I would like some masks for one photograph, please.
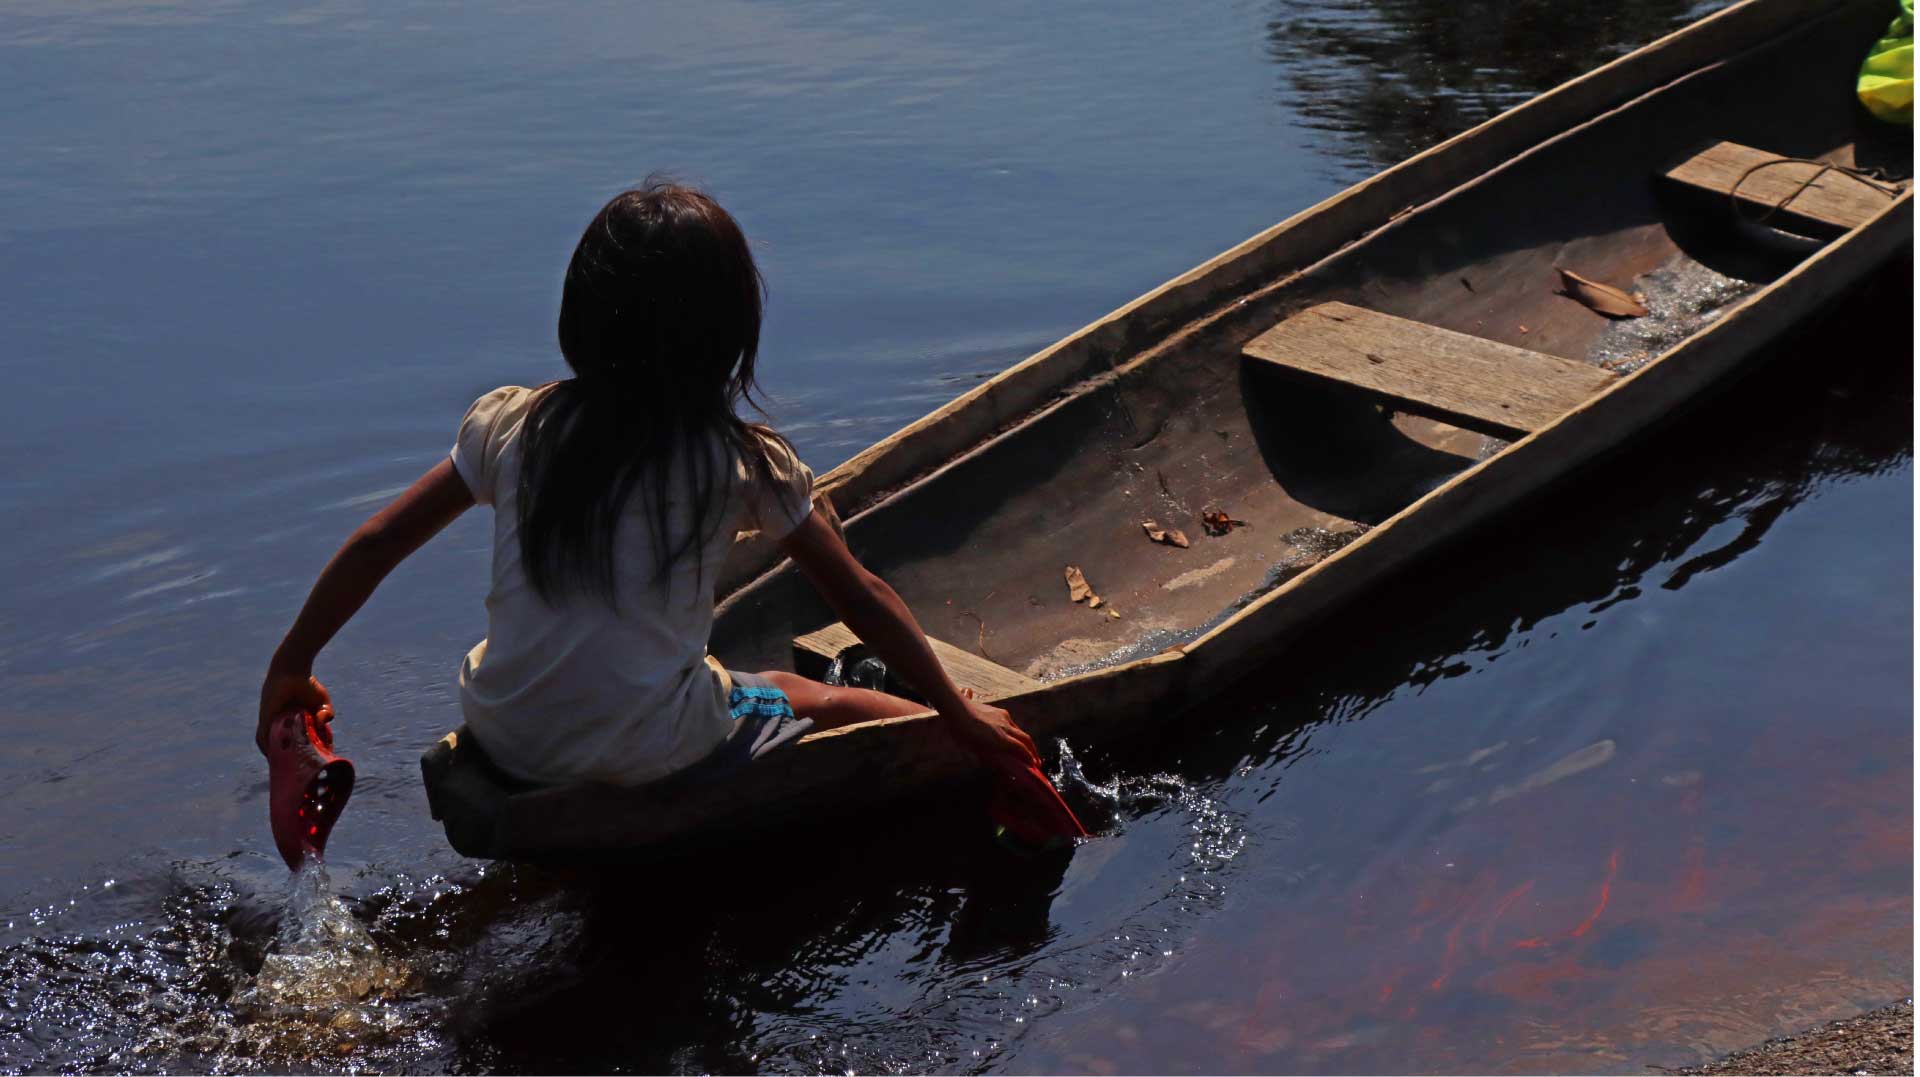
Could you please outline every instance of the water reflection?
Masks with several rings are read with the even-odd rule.
[[[1545,0],[1503,0],[1466,9],[1445,0],[1336,0],[1318,5],[1278,4],[1265,25],[1267,56],[1281,68],[1279,98],[1309,129],[1328,132],[1350,175],[1383,169],[1624,53],[1665,30],[1677,28],[1722,5],[1698,0],[1632,0],[1606,5],[1578,5]]]
[[[1028,1047],[1022,1064],[1069,1070],[1615,1072],[1693,1061],[1904,995],[1911,973],[1910,590],[1912,365],[1825,362],[1834,349],[1864,349],[1884,306],[1903,311],[1911,274],[1896,267],[1880,285],[1777,348],[1781,362],[1502,528],[1452,553],[1444,573],[1409,577],[1392,595],[1292,648],[1252,682],[1205,705],[1239,718],[1199,738],[1188,728],[1136,749],[1135,760],[1172,758],[1229,804],[1258,800],[1299,820],[1287,876],[1260,857],[1241,884],[1265,896],[1280,882],[1287,896],[1206,924],[1186,963],[1109,1006],[1105,1029],[1068,1023]],[[1838,610],[1803,589],[1862,596]],[[1885,652],[1859,644],[1884,633]]]

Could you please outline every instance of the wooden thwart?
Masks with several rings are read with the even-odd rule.
[[[957,686],[972,689],[982,701],[1011,696],[1040,687],[1041,682],[940,640],[928,637],[935,655]],[[854,633],[843,624],[837,623],[794,639],[795,669],[805,674],[818,676],[833,659],[847,649],[861,643]]]
[[[1722,141],[1697,154],[1666,173],[1666,178],[1683,186],[1727,197],[1738,187],[1737,198],[1754,218],[1781,205],[1773,219],[1784,225],[1812,223],[1820,231],[1849,230],[1871,218],[1891,203],[1893,197],[1856,178],[1830,169],[1808,183],[1821,169],[1820,164],[1782,159],[1782,155]]]
[[[1274,326],[1244,346],[1244,355],[1378,394],[1411,411],[1424,413],[1465,428],[1510,438],[1544,427],[1583,403],[1613,380],[1614,375],[1597,367],[1336,302],[1313,306]]]

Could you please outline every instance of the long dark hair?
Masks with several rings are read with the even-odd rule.
[[[740,404],[761,410],[752,396],[765,288],[742,230],[712,198],[697,189],[657,179],[612,198],[589,223],[567,267],[558,326],[559,347],[575,377],[552,384],[537,400],[525,423],[517,493],[519,540],[528,581],[549,605],[580,591],[616,605],[615,537],[628,499],[638,487],[649,494],[646,517],[656,554],[655,580],[661,580],[681,557],[698,554],[723,524],[733,459],[744,460],[757,481],[772,482],[771,448],[791,448],[771,429],[738,417]],[[668,516],[675,469],[687,470],[691,527],[677,530]],[[714,453],[715,436],[730,453]]]

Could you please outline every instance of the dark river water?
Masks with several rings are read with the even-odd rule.
[[[559,271],[583,222],[609,193],[658,168],[709,184],[755,237],[773,294],[762,364],[780,425],[822,471],[1008,363],[1352,181],[1705,12],[1686,3],[1505,0],[1474,12],[1427,0],[1048,5],[838,4],[569,5],[26,3],[0,10],[0,514],[0,1070],[1621,1071],[1690,1061],[1909,994],[1912,975],[1912,342],[1910,268],[1783,345],[1764,371],[1553,497],[1412,575],[1357,615],[1168,723],[1162,740],[1071,763],[1065,782],[1106,824],[1063,868],[1012,864],[982,841],[977,820],[914,810],[650,872],[575,878],[460,860],[427,817],[415,757],[456,720],[455,663],[482,631],[488,524],[474,513],[402,568],[320,660],[362,781],[330,848],[330,876],[287,877],[270,844],[251,717],[263,663],[328,553],[363,516],[447,451],[464,406],[485,388],[552,377]]]

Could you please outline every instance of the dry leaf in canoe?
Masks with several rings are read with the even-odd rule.
[[[1069,591],[1069,597],[1072,602],[1079,602],[1092,599],[1096,605],[1099,600],[1087,582],[1080,568],[1069,564],[1065,569],[1065,578]]]
[[[1202,518],[1203,525],[1207,533],[1214,536],[1222,536],[1227,534],[1235,527],[1246,526],[1245,521],[1231,518],[1226,512],[1218,510],[1210,510],[1203,513]]]
[[[1647,308],[1633,296],[1615,287],[1589,279],[1561,267],[1558,271],[1562,279],[1565,294],[1579,301],[1596,312],[1609,317],[1618,318],[1642,317],[1648,313]]]
[[[1154,520],[1148,520],[1141,523],[1147,536],[1151,541],[1181,548],[1189,548],[1190,544],[1184,533],[1176,529],[1163,529]]]

